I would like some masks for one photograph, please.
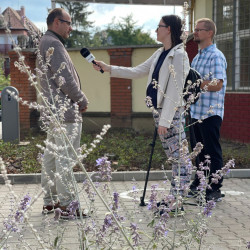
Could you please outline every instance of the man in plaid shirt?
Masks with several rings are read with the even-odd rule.
[[[201,142],[204,147],[197,160],[196,159],[197,167],[199,162],[205,162],[206,156],[209,155],[211,160],[210,171],[209,184],[211,184],[212,189],[206,189],[206,200],[220,201],[222,196],[220,189],[222,186],[223,179],[219,180],[219,183],[211,183],[211,175],[223,167],[222,151],[219,140],[220,136],[220,129],[224,113],[224,100],[227,82],[226,70],[227,64],[225,57],[221,51],[217,49],[215,44],[213,44],[213,39],[216,32],[216,27],[214,22],[206,17],[201,19],[197,20],[194,32],[194,41],[198,43],[199,47],[199,51],[193,60],[191,66],[199,72],[204,79],[200,87],[206,92],[202,93],[196,104],[191,105],[191,116],[194,130],[195,140],[197,142]],[[198,176],[196,174],[195,178],[190,187],[189,196],[194,196],[198,193],[197,188],[199,184]],[[211,80],[215,78],[217,79],[217,83],[211,85]],[[201,123],[197,121],[202,121]]]

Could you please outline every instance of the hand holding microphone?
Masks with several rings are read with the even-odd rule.
[[[98,71],[99,71],[100,67],[104,72],[111,72],[111,66],[107,64],[102,61],[96,61],[95,60],[96,64],[93,64],[93,68]]]
[[[90,52],[87,48],[82,48],[80,52],[81,54],[89,63],[94,63],[92,64],[97,66],[99,71],[102,73],[104,73],[104,72],[101,66],[96,63],[94,55],[91,53]]]

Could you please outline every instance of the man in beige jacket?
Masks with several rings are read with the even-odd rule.
[[[51,11],[47,18],[47,22],[48,30],[41,39],[39,46],[40,53],[39,68],[47,73],[41,79],[41,85],[43,96],[45,97],[50,108],[54,114],[54,117],[48,109],[43,110],[41,117],[42,121],[47,133],[47,139],[46,148],[44,152],[42,172],[42,186],[45,191],[43,211],[45,213],[53,212],[55,208],[60,208],[66,218],[69,212],[67,207],[76,199],[72,169],[75,163],[73,153],[62,135],[62,130],[63,129],[69,138],[76,151],[80,146],[80,141],[82,126],[82,119],[81,114],[87,110],[88,101],[85,95],[81,90],[81,85],[79,77],[67,51],[64,46],[65,42],[72,30],[71,23],[71,17],[66,11],[60,8],[56,8]],[[55,118],[62,125],[62,129],[57,126],[55,122]],[[76,215],[78,216],[81,214],[77,208]],[[47,68],[43,66],[48,60]],[[60,147],[60,155],[57,154]]]

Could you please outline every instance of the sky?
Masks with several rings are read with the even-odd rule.
[[[182,16],[182,6],[164,6],[142,5],[118,4],[105,4],[89,3],[88,10],[93,12],[88,19],[90,21],[94,21],[94,26],[102,28],[105,28],[108,24],[112,22],[112,18],[116,17],[117,22],[121,17],[125,17],[132,13],[133,17],[133,20],[137,22],[136,24],[138,27],[142,27],[145,32],[149,32],[152,38],[156,38],[155,30],[162,15],[175,14]],[[16,10],[19,10],[21,6],[25,6],[25,13],[26,17],[30,19],[35,25],[43,31],[47,29],[46,23],[46,19],[48,11],[51,7],[51,0],[0,0],[0,8],[2,13],[8,6]],[[59,3],[55,7],[60,7]]]

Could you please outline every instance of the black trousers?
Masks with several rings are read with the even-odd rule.
[[[209,155],[211,160],[210,169],[210,174],[208,183],[210,183],[213,191],[219,189],[222,185],[223,178],[222,177],[218,184],[214,184],[216,183],[211,184],[211,175],[212,173],[216,173],[216,171],[221,169],[223,166],[222,149],[219,141],[220,137],[220,129],[222,121],[221,117],[216,115],[205,119],[202,123],[195,123],[198,120],[194,119],[191,119],[192,124],[195,124],[190,127],[190,139],[191,147],[194,148],[197,142],[201,142],[203,144],[203,148],[201,152],[196,159],[196,166],[199,170],[199,163],[205,161],[205,155]],[[195,180],[193,181],[193,185],[199,185],[199,180],[197,175],[195,175]]]

